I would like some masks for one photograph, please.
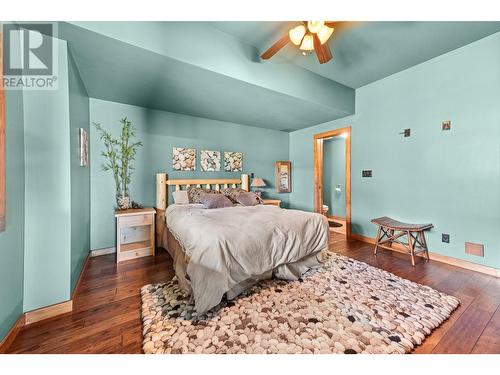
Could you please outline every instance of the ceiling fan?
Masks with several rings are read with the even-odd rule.
[[[333,57],[327,42],[335,31],[339,31],[347,26],[352,22],[314,21],[302,21],[302,23],[289,30],[288,34],[283,36],[261,55],[261,59],[268,60],[291,41],[294,45],[298,46],[304,55],[308,52],[316,51],[315,52],[321,65],[331,60]]]

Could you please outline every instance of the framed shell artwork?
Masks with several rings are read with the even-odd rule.
[[[196,171],[196,149],[187,148],[179,147],[174,147],[173,149],[172,158],[173,170],[178,171]]]
[[[201,164],[201,170],[204,171],[220,171],[221,167],[221,152],[219,151],[201,150],[200,154]]]
[[[234,172],[238,171],[242,171],[242,154],[243,153],[226,151],[225,153],[224,151],[224,170],[227,171]]]

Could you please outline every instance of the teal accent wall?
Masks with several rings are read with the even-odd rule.
[[[90,250],[90,163],[86,166],[80,166],[79,147],[79,129],[83,128],[87,133],[90,138],[89,107],[89,98],[85,87],[80,77],[78,69],[70,50],[68,48],[68,75],[69,93],[70,147],[71,185],[71,291],[75,288],[77,282],[85,260]]]
[[[6,230],[0,233],[0,342],[4,337],[11,327],[23,312],[23,275],[24,245],[24,212],[25,208],[24,187],[24,151],[23,112],[23,98],[22,91],[6,91],[6,199]]]
[[[71,228],[71,184],[70,145],[70,126],[68,84],[68,64],[66,42],[53,39],[58,48],[58,90],[25,90],[24,96],[25,146],[25,226],[24,287],[24,310],[27,311],[57,303],[70,299]]]
[[[315,133],[352,125],[351,155],[352,177],[352,228],[354,233],[375,237],[375,229],[369,219],[385,215],[409,222],[432,222],[435,227],[428,235],[428,243],[432,252],[494,267],[500,269],[500,194],[500,32],[356,90],[356,115],[290,133],[290,158],[294,166],[293,190],[290,198],[293,207],[308,210],[313,209],[313,163],[312,138]],[[464,252],[464,241],[483,243],[485,247],[485,258],[468,255]],[[443,120],[452,120],[452,130],[447,132],[440,131]],[[373,169],[373,178],[361,178],[362,169]],[[406,128],[412,128],[412,137],[404,138],[399,133]],[[450,244],[441,243],[441,233],[450,233]]]
[[[345,156],[345,139],[339,136],[323,141],[323,204],[329,206],[328,215],[343,217],[345,218],[346,214],[345,176],[345,165],[346,161]],[[340,185],[341,190],[340,192],[335,190],[337,185]]]
[[[274,179],[274,162],[278,160],[288,160],[288,133],[178,114],[100,100],[90,98],[90,122],[99,122],[107,129],[116,134],[120,129],[119,119],[127,116],[137,128],[137,135],[145,145],[139,151],[134,165],[136,169],[132,179],[131,190],[131,197],[147,206],[155,206],[155,174],[159,172],[167,172],[171,178],[237,178],[243,173],[255,172],[255,176],[264,178],[268,185],[264,190],[264,196],[282,199],[286,206],[289,194],[279,194],[275,192]],[[103,159],[100,154],[103,146],[93,126],[91,126],[91,250],[115,246],[115,231],[114,210],[116,206],[113,179],[111,173],[102,171],[101,166]],[[201,172],[199,162],[201,149],[243,152],[243,172]],[[197,171],[193,172],[172,171],[172,147],[191,147],[197,149]],[[173,201],[170,194],[169,201]]]

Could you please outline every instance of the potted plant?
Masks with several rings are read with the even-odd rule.
[[[102,166],[103,171],[112,171],[115,183],[115,192],[117,205],[120,210],[129,209],[131,201],[129,191],[129,186],[134,168],[131,163],[135,158],[138,148],[142,146],[142,141],[134,141],[135,135],[135,129],[131,122],[126,117],[119,121],[122,125],[120,137],[119,139],[113,137],[111,133],[102,128],[100,123],[93,123],[97,130],[105,146],[105,150],[100,154],[107,160]]]

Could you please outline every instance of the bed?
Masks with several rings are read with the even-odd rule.
[[[309,269],[321,264],[321,251],[328,248],[328,223],[324,215],[296,210],[290,210],[268,205],[246,206],[236,205],[232,207],[206,209],[200,204],[168,204],[168,187],[173,186],[178,190],[192,186],[210,188],[214,190],[237,186],[248,191],[248,175],[242,175],[240,179],[168,180],[167,174],[157,174],[157,244],[167,250],[173,259],[174,269],[181,289],[192,297],[198,314],[202,314],[218,304],[225,295],[228,299],[232,299],[260,280],[274,277],[287,280],[296,280]]]

